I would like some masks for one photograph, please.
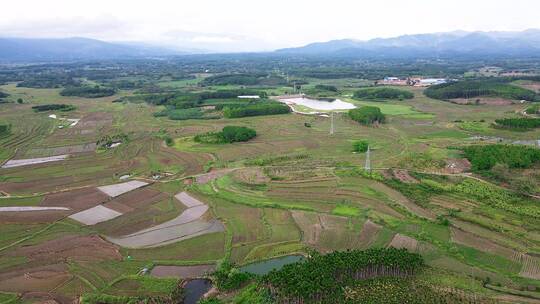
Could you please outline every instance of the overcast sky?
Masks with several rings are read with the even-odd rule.
[[[205,48],[217,48],[230,51],[260,50],[303,45],[311,42],[345,38],[366,39],[411,34],[460,30],[475,31],[514,31],[540,27],[540,0],[386,0],[380,1],[340,0],[156,0],[3,0],[0,11],[0,36],[37,37],[86,37],[112,41],[140,41],[170,45]]]

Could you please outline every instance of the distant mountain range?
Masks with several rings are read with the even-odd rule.
[[[472,56],[540,56],[540,30],[533,29],[520,32],[470,32],[458,31],[454,32],[410,35],[401,36],[393,38],[380,38],[364,41],[347,39],[313,43],[302,47],[282,49],[270,53],[280,55],[306,55],[332,57],[407,57],[422,58],[427,57],[467,55]],[[86,38],[39,39],[23,38],[0,38],[0,62],[25,61],[62,61],[145,58],[160,57],[189,54],[203,54],[212,52],[190,48],[183,48],[161,47],[150,44],[135,42],[115,43]]]
[[[467,32],[461,31],[442,33],[408,35],[391,38],[380,38],[364,41],[349,39],[313,43],[302,47],[282,49],[276,51],[277,53],[286,54],[315,55],[325,56],[392,57],[400,56],[409,57],[419,57],[445,55],[491,55],[524,56],[540,56],[540,30],[533,29],[520,32]]]
[[[128,43],[123,44],[106,42],[94,39],[82,38],[44,39],[12,38],[0,38],[0,62],[13,61],[58,61],[108,59],[127,59],[174,55],[186,53],[181,51],[167,49],[144,44]]]

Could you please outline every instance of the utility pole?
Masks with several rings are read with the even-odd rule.
[[[331,112],[331,122],[330,135],[333,135],[334,133],[334,114],[335,113]]]
[[[368,145],[368,148],[366,152],[365,168],[364,168],[366,172],[371,172],[371,168],[370,155],[370,148]]]

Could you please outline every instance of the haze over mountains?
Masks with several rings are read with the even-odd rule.
[[[520,32],[467,32],[461,31],[442,33],[408,35],[391,38],[378,38],[366,41],[347,39],[313,43],[303,47],[283,49],[276,51],[285,54],[348,56],[418,56],[462,54],[483,55],[536,56],[540,55],[540,30],[532,29]]]
[[[281,55],[296,55],[358,57],[422,57],[462,55],[536,56],[540,56],[540,30],[532,29],[520,32],[465,32],[461,31],[442,33],[408,35],[391,38],[380,38],[364,41],[346,39],[312,43],[302,47],[281,49],[271,53]],[[43,39],[17,38],[0,38],[0,61],[4,62],[15,61],[52,61],[114,59],[126,59],[162,57],[190,54],[197,54],[218,52],[214,50],[180,49],[172,49],[137,42],[125,43],[114,43],[85,38]]]

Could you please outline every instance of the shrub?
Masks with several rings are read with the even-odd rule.
[[[365,125],[370,125],[374,123],[385,123],[385,117],[380,110],[380,108],[371,106],[364,106],[354,109],[350,109],[348,113],[351,119]]]
[[[246,127],[232,126],[225,126],[221,132],[210,132],[194,136],[194,140],[197,142],[204,143],[218,144],[223,143],[244,142],[249,140],[253,138],[257,135],[255,130]]]
[[[0,135],[7,134],[9,134],[11,131],[11,124],[0,124]]]
[[[364,153],[368,150],[369,144],[367,141],[363,140],[361,140],[353,142],[353,151],[356,152],[360,153]]]
[[[414,94],[408,91],[394,88],[382,87],[377,88],[367,88],[356,91],[353,95],[353,98],[358,99],[370,99],[375,100],[388,99],[401,100],[406,99],[410,99],[414,98]]]

